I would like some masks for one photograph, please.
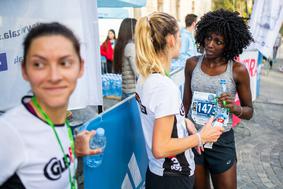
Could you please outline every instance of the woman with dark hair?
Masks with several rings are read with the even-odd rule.
[[[135,63],[135,53],[134,38],[135,26],[137,21],[133,18],[125,18],[121,23],[115,48],[114,53],[114,72],[117,73],[122,74],[122,99],[123,99],[129,96],[135,92],[136,80],[138,75]]]
[[[24,96],[22,100],[22,104],[1,115],[0,122],[0,188],[5,188],[54,189],[77,189],[75,175],[77,164],[76,157],[99,153],[100,149],[91,150],[89,147],[89,140],[95,133],[86,131],[79,134],[74,141],[67,118],[67,110],[69,98],[76,86],[77,80],[82,76],[84,68],[84,62],[80,55],[80,46],[79,42],[71,30],[64,26],[58,23],[49,23],[45,24],[40,24],[31,29],[27,35],[23,43],[24,49],[22,68],[22,74],[24,79],[29,82],[34,96]]]
[[[196,33],[196,42],[200,47],[204,48],[204,55],[190,58],[186,61],[185,74],[185,86],[183,100],[186,115],[193,121],[198,129],[203,128],[204,117],[209,117],[212,112],[206,111],[198,113],[198,109],[202,109],[202,107],[196,109],[196,105],[206,105],[199,100],[206,96],[207,97],[211,94],[216,94],[219,87],[219,80],[226,80],[226,84],[227,92],[223,93],[218,99],[218,103],[223,107],[228,109],[230,121],[224,126],[225,131],[220,137],[218,141],[213,144],[212,149],[206,149],[198,152],[194,151],[195,155],[196,168],[195,181],[195,188],[200,189],[210,189],[210,183],[209,174],[211,177],[214,188],[233,189],[237,189],[236,168],[236,153],[234,137],[234,133],[232,127],[232,113],[242,119],[250,119],[253,114],[253,110],[250,87],[250,81],[248,71],[244,65],[235,61],[235,57],[239,55],[249,44],[253,39],[244,20],[236,13],[221,9],[216,11],[205,14],[197,24]],[[235,96],[237,92],[241,102],[241,106],[235,105]]]
[[[116,41],[116,37],[115,32],[113,29],[109,29],[107,37],[100,47],[100,51],[101,55],[105,57],[107,62],[106,61],[107,69],[107,73],[112,73],[113,61],[114,49]]]

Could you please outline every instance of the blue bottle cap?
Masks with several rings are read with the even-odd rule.
[[[220,79],[220,84],[226,84],[226,80],[224,79]]]
[[[97,128],[96,131],[96,135],[100,136],[104,136],[105,132],[106,131],[102,128]]]

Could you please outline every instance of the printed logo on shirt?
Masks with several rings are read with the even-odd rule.
[[[73,164],[74,160],[72,149],[73,148],[69,147],[69,152],[70,160]]]
[[[172,157],[174,158],[171,158],[172,163],[171,168],[171,170],[182,171],[182,168],[177,158],[176,157]]]
[[[184,106],[185,105],[181,104],[180,113],[181,116],[185,116],[185,113]]]
[[[47,164],[45,165],[44,170],[44,175],[47,179],[52,180],[56,180],[60,179],[64,171],[66,171],[70,165],[71,160],[69,155],[67,153],[66,156],[66,160],[68,161],[64,161],[64,156],[62,159],[58,159],[55,157],[51,158]]]
[[[136,100],[139,104],[141,112],[147,115],[147,111],[145,106],[142,105],[141,100],[138,94],[136,92],[135,95]]]
[[[0,53],[0,72],[3,71],[9,70],[8,69],[7,60],[6,53]]]

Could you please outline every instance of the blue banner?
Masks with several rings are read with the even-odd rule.
[[[116,106],[105,112],[94,119],[87,123],[87,129],[92,130],[100,127],[104,128],[107,140],[107,145],[105,149],[103,161],[99,167],[95,168],[90,168],[84,163],[84,185],[86,189],[91,189],[95,188],[102,189],[123,188],[127,189],[134,188],[144,188],[144,183],[146,171],[148,163],[144,138],[137,105],[134,96],[130,97]]]

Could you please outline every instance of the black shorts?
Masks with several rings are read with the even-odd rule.
[[[232,166],[236,160],[236,150],[235,145],[234,132],[232,128],[230,131],[223,133],[220,137],[217,142],[213,143],[213,145],[212,149],[205,148],[203,153],[200,156],[193,148],[193,150],[195,157],[195,163],[198,165],[203,165],[208,168],[211,174],[217,174],[225,172],[227,170],[232,167]]]
[[[193,189],[194,181],[194,176],[159,176],[152,173],[148,168],[146,174],[145,188],[148,189]]]

